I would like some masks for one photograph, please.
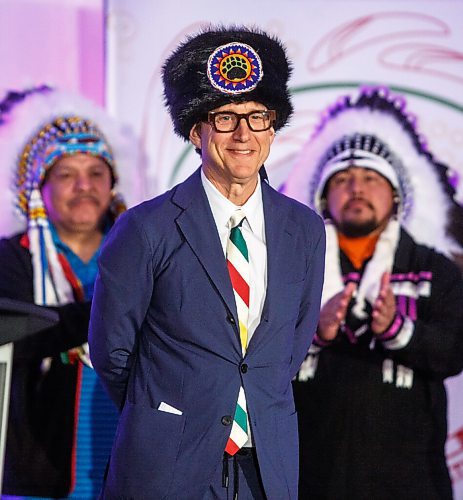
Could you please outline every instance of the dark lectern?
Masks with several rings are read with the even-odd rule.
[[[58,313],[52,310],[32,304],[20,301],[4,298],[0,298],[0,485],[2,484],[3,476],[3,466],[8,416],[11,371],[13,352],[13,342],[17,341],[27,336],[54,325],[59,321]]]

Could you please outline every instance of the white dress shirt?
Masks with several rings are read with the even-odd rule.
[[[220,239],[225,260],[227,243],[231,231],[230,222],[230,217],[237,209],[241,209],[246,217],[241,227],[243,236],[247,244],[250,267],[250,298],[248,322],[248,345],[260,321],[266,294],[267,282],[267,258],[264,215],[263,208],[260,176],[258,176],[258,183],[254,192],[244,205],[240,207],[234,204],[225,197],[219,191],[207,178],[201,169],[202,183],[213,215]],[[243,447],[253,447],[253,442],[248,417],[248,439]]]
[[[246,242],[248,249],[250,268],[250,298],[248,324],[248,344],[261,320],[261,316],[266,294],[267,280],[267,257],[265,231],[265,226],[260,176],[258,179],[258,183],[254,192],[244,205],[240,207],[234,204],[221,194],[218,190],[207,178],[201,169],[201,178],[213,215],[219,235],[223,251],[226,259],[226,248],[231,228],[229,222],[231,216],[239,207],[247,217],[241,226],[243,236]]]

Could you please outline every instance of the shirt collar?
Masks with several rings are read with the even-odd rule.
[[[53,242],[57,250],[61,251],[65,255],[69,258],[69,255],[75,256],[76,259],[81,260],[73,251],[68,245],[61,240],[55,227],[49,220],[49,226],[52,237]],[[103,234],[103,238],[101,242],[100,246],[93,256],[91,260],[88,264],[93,261],[96,261],[98,257],[103,243],[108,233],[111,226],[108,222],[104,227]]]
[[[217,226],[220,227],[228,227],[229,220],[232,214],[240,207],[245,215],[251,231],[258,234],[261,232],[263,220],[261,214],[263,213],[261,184],[260,175],[258,178],[256,189],[244,205],[238,206],[233,203],[224,196],[219,191],[205,175],[201,168],[201,176],[202,184],[204,188]]]

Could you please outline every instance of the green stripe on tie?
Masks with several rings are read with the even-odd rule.
[[[230,238],[233,243],[238,249],[247,261],[249,261],[248,254],[248,249],[245,241],[241,232],[240,226],[236,226],[236,227],[232,229],[230,234]]]
[[[245,432],[247,432],[247,417],[246,413],[243,409],[238,403],[236,407],[234,419],[237,423],[243,430]]]

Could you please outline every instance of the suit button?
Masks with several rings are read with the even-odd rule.
[[[248,365],[244,363],[240,366],[240,369],[243,374],[247,373],[248,369]]]
[[[235,320],[233,316],[232,315],[228,315],[230,316],[227,316],[227,320],[232,324],[235,324]]]
[[[222,425],[227,426],[231,425],[233,421],[233,419],[230,415],[226,415],[222,417],[221,421]]]

